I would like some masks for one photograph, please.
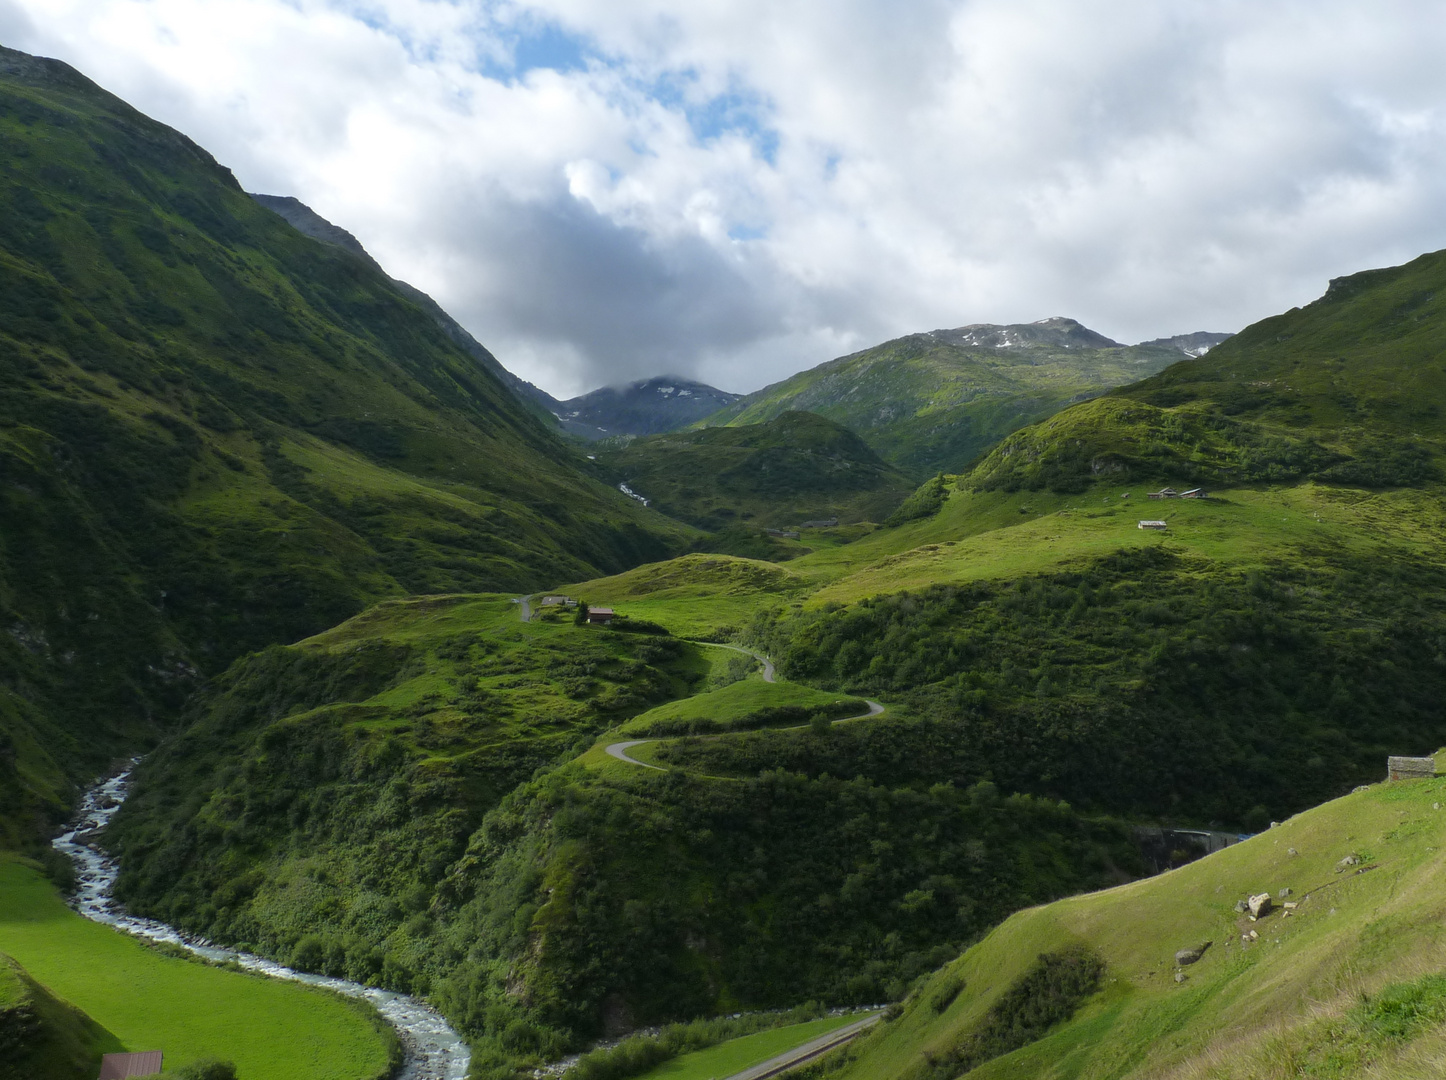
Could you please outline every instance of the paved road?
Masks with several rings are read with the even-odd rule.
[[[726,1078],[726,1080],[767,1080],[814,1060],[849,1041],[881,1020],[882,1014],[876,1013],[861,1020],[837,1029],[760,1064]]]
[[[762,677],[764,682],[772,683],[776,681],[774,664],[769,658],[762,654],[746,648],[727,644],[706,642],[693,642],[696,644],[727,649],[749,655],[760,661],[763,665]]]
[[[635,765],[660,771],[669,771],[662,767],[639,760],[629,755],[627,751],[637,746],[660,740],[644,738],[617,742],[606,746],[605,752],[616,759]],[[697,644],[729,649],[749,655],[762,662],[764,682],[772,683],[776,681],[774,664],[769,658],[760,653],[738,646],[715,643],[694,642]],[[876,717],[885,711],[885,706],[876,701],[865,699],[869,709],[864,713],[838,719],[832,722],[836,724]],[[708,735],[703,738],[717,738],[721,735]]]
[[[663,771],[667,770],[652,764],[638,760],[628,755],[626,751],[634,747],[658,740],[654,739],[640,739],[620,742],[608,745],[605,749],[607,754],[619,760],[643,767]]]
[[[521,622],[530,622],[531,616],[530,601],[533,594],[529,594],[519,598]]]

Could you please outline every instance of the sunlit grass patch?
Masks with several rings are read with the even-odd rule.
[[[318,989],[204,965],[157,952],[134,939],[71,912],[46,880],[21,861],[0,859],[0,950],[14,957],[34,978],[56,995],[76,1005],[133,1051],[163,1049],[169,1068],[206,1056],[232,1060],[247,1080],[293,1080],[301,1076],[323,1080],[370,1080],[387,1074],[392,1035],[368,1007]]]

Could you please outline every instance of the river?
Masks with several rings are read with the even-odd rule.
[[[76,824],[53,841],[53,846],[76,862],[78,886],[71,904],[82,916],[146,939],[178,945],[212,962],[234,962],[243,968],[270,976],[317,986],[370,1002],[396,1030],[406,1058],[396,1080],[465,1080],[471,1057],[467,1045],[434,1008],[410,996],[337,978],[301,972],[256,955],[214,945],[203,939],[193,938],[164,923],[127,914],[110,895],[119,867],[86,839],[91,832],[104,826],[125,799],[133,761],[124,772],[89,789],[83,799]]]

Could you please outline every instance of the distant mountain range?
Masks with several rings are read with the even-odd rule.
[[[556,403],[555,412],[567,432],[590,440],[622,435],[642,435],[666,433],[687,427],[740,400],[741,396],[677,376],[661,376],[616,387],[605,387],[566,401]]]
[[[910,335],[823,364],[746,396],[708,419],[710,426],[762,423],[790,410],[810,411],[828,417],[856,432],[885,460],[919,479],[938,471],[957,472],[999,439],[1068,405],[1156,373],[1185,358],[1200,355],[1231,335],[1201,332],[1126,346],[1067,318],[1055,317],[1028,324],[977,324]]]
[[[584,441],[675,432],[694,425],[731,426],[769,421],[789,411],[813,411],[860,434],[887,462],[918,478],[939,470],[956,471],[998,439],[1069,404],[1153,374],[1184,357],[1200,357],[1232,335],[1197,331],[1126,346],[1064,316],[1024,324],[974,324],[907,336],[829,362],[744,397],[675,374],[655,377],[560,400],[512,373],[428,295],[403,281],[388,279],[436,320],[447,336],[504,384],[534,415]],[[353,234],[327,220],[294,197],[257,194],[251,196],[309,237],[356,254],[379,273],[385,273]]]

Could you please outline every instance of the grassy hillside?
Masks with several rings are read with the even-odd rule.
[[[862,439],[832,421],[808,413],[786,412],[766,423],[698,430],[633,439],[620,446],[601,445],[596,452],[599,464],[614,478],[645,498],[660,512],[711,532],[737,524],[789,529],[805,521],[837,518],[846,524],[864,520],[881,521],[889,516],[917,485],[897,469],[884,464]]]
[[[912,335],[825,363],[747,396],[704,421],[711,425],[749,425],[771,420],[790,410],[807,411],[829,418],[860,435],[886,461],[920,481],[939,471],[956,472],[1012,431],[1051,414],[1070,403],[1157,372],[1185,357],[1181,349],[1165,345],[1120,346],[1088,331],[1069,320],[1055,319],[1042,324],[1053,333],[1025,333],[1033,327],[995,327],[982,329],[1014,332],[1003,345],[994,337],[982,338],[975,328]]]
[[[0,844],[34,842],[38,819],[62,813],[74,781],[94,775],[113,756],[150,740],[200,674],[217,673],[243,652],[317,632],[385,595],[527,586],[617,570],[682,547],[689,531],[646,511],[600,481],[410,297],[364,259],[306,238],[239,190],[229,172],[181,135],[149,120],[64,66],[0,50],[0,626],[0,774]]]
[[[1082,947],[1105,963],[1103,981],[1072,1016],[1029,1044],[988,1061],[967,1075],[980,1080],[1129,1077],[1212,1078],[1412,1078],[1438,1075],[1445,1050],[1446,995],[1441,848],[1446,844],[1446,780],[1377,785],[1306,812],[1237,846],[1157,878],[1020,912],[917,989],[899,1017],[853,1052],[849,1062],[813,1074],[874,1080],[915,1080],[956,1075],[960,1051],[974,1045],[1000,1002],[1040,954]],[[1235,910],[1236,901],[1265,891],[1276,897],[1272,912],[1256,922]],[[1180,968],[1175,955],[1210,941],[1200,961]]]
[[[390,1074],[396,1037],[368,1005],[304,986],[210,966],[161,951],[71,912],[50,883],[23,861],[0,857],[0,951],[13,957],[45,991],[40,993],[21,976],[55,1038],[32,1046],[40,1061],[54,1061],[58,1069],[16,1075],[58,1077],[77,1060],[84,1062],[83,1077],[95,1077],[101,1052],[162,1049],[170,1069],[204,1058],[231,1060],[248,1080],[291,1080],[299,1076],[328,1080],[377,1080]],[[0,1076],[15,1058],[0,1054]],[[0,986],[7,975],[0,967]]]

